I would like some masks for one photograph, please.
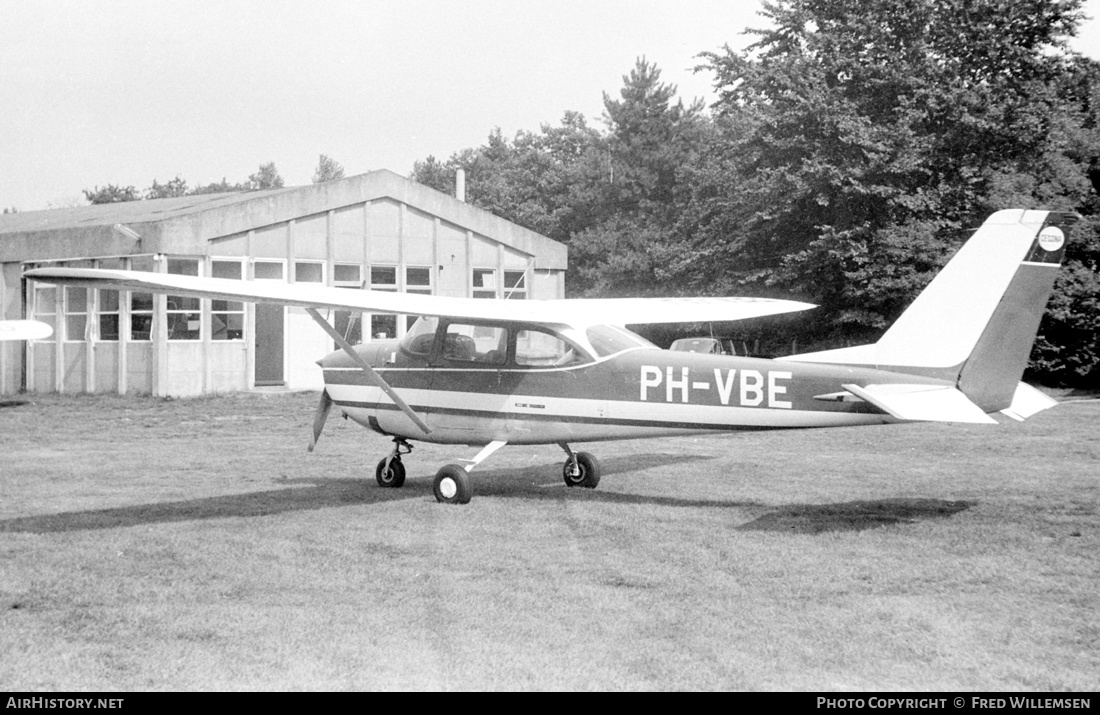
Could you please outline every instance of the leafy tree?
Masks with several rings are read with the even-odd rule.
[[[171,198],[184,196],[189,194],[187,182],[178,175],[175,178],[162,185],[155,178],[151,187],[146,190],[144,198],[148,199]]]
[[[541,133],[521,131],[512,142],[497,128],[489,136],[486,145],[456,153],[445,164],[432,157],[414,164],[413,179],[447,193],[454,193],[454,172],[461,167],[466,173],[466,198],[467,202],[563,242],[568,241],[573,232],[591,226],[593,206],[598,204],[591,192],[591,186],[599,183],[600,134],[588,127],[582,115],[567,111],[559,128],[543,125]]]
[[[610,159],[609,182],[613,188],[610,197],[617,209],[623,211],[653,210],[658,206],[675,207],[679,185],[678,171],[694,155],[701,137],[703,103],[698,100],[686,108],[681,99],[674,103],[677,87],[659,82],[661,71],[643,57],[638,59],[630,74],[623,77],[624,85],[617,100],[604,93],[605,120],[610,132],[607,141]]]
[[[1023,206],[1074,207],[1085,199],[1088,161],[1070,140],[1085,123],[1080,90],[1085,64],[1066,49],[1065,41],[1081,18],[1079,0],[936,0],[898,3],[892,0],[779,0],[763,5],[774,27],[758,31],[759,41],[746,52],[705,53],[702,58],[717,77],[716,133],[695,176],[693,206],[680,225],[690,228],[700,260],[692,261],[693,277],[728,287],[793,291],[821,304],[817,337],[871,335],[888,324],[987,213],[1009,196]]]
[[[190,193],[192,195],[198,195],[216,193],[221,193],[241,191],[245,191],[250,188],[247,184],[229,184],[224,176],[221,181],[195,187]]]
[[[570,292],[603,295],[676,290],[664,266],[678,254],[671,236],[679,202],[690,196],[678,179],[682,168],[692,161],[707,126],[700,102],[687,107],[674,100],[676,88],[659,82],[660,71],[642,58],[625,80],[619,100],[605,96],[607,133],[591,128],[581,113],[566,112],[559,126],[542,125],[540,132],[519,132],[511,142],[497,128],[484,146],[455,153],[444,165],[432,157],[415,165],[412,178],[444,191],[453,192],[453,173],[460,167],[466,172],[468,202],[570,245],[572,269],[568,278]]]
[[[283,188],[284,182],[275,166],[274,162],[270,162],[265,164],[261,164],[257,172],[251,174],[248,178],[247,187],[252,190]]]
[[[606,170],[601,170],[597,193],[602,205],[593,225],[573,235],[571,246],[575,269],[580,274],[582,291],[605,295],[671,294],[683,290],[672,268],[684,260],[683,237],[675,226],[690,196],[683,173],[695,162],[708,128],[701,100],[686,106],[676,98],[676,86],[660,82],[660,69],[640,57],[629,75],[624,76],[619,100],[604,94],[605,119],[609,132],[601,144],[606,156]]]
[[[313,184],[344,178],[345,174],[343,166],[327,155],[321,154],[319,158],[319,163],[313,175],[312,180]]]
[[[137,200],[141,198],[136,188],[132,185],[124,187],[112,184],[109,184],[102,189],[97,186],[90,190],[84,189],[83,193],[87,201],[91,204],[100,204],[124,202]]]
[[[414,162],[414,166],[410,178],[417,182],[442,192],[453,195],[455,187],[454,171],[438,161],[433,155],[422,161],[418,160]]]

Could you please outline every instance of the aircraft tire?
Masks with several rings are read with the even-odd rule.
[[[378,486],[385,488],[398,488],[402,487],[405,481],[406,474],[404,466],[400,459],[395,459],[391,460],[389,470],[386,470],[386,459],[382,459],[378,464],[376,470],[376,479]]]
[[[469,481],[468,474],[464,468],[455,464],[444,465],[437,473],[433,483],[433,492],[438,502],[452,504],[465,504],[469,502],[472,496],[472,491]]]
[[[570,487],[578,486],[591,489],[597,487],[600,479],[600,467],[598,462],[592,454],[585,452],[577,452],[576,456],[579,473],[573,474],[571,468],[571,460],[567,459],[563,466],[563,477],[566,485]]]

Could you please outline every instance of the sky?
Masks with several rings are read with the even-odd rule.
[[[636,59],[643,56],[662,70],[661,80],[678,86],[680,98],[714,100],[709,73],[693,73],[700,52],[743,47],[752,41],[745,28],[766,26],[757,0],[187,0],[153,2],[141,0],[0,0],[0,206],[25,211],[87,204],[81,191],[110,183],[142,189],[181,176],[192,187],[222,180],[242,182],[263,163],[274,162],[287,185],[309,184],[321,153],[341,162],[348,176],[382,168],[407,176],[415,161],[434,156],[444,161],[455,152],[484,144],[491,130],[499,127],[506,137],[559,123],[565,111],[579,111],[601,129],[604,92],[616,97]],[[1086,1],[1087,21],[1073,48],[1100,60],[1100,0]]]

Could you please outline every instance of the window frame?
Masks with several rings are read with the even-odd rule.
[[[190,296],[166,295],[165,302],[165,320],[167,327],[167,340],[181,342],[194,342],[203,340],[202,299]],[[168,256],[165,264],[166,274],[196,277],[203,277],[205,261],[201,258],[185,256]],[[177,266],[184,264],[194,268],[195,273],[173,271],[173,263]],[[177,332],[181,319],[185,324],[186,328]],[[172,307],[174,301],[185,307]],[[191,323],[197,323],[196,329],[192,329]]]
[[[246,339],[247,327],[247,311],[244,301],[211,298],[210,303],[210,339],[219,343],[232,342],[242,342]],[[231,257],[211,256],[209,262],[209,277],[244,281],[246,273],[246,259],[239,257]],[[218,275],[219,271],[215,269],[215,264],[228,265],[232,264],[238,266],[238,275],[234,277],[230,276]],[[214,328],[214,321],[216,317],[222,322],[225,332],[225,337],[220,337]],[[234,321],[234,317],[239,321],[240,329],[238,331],[231,327]],[[217,303],[225,303],[224,310],[217,307]],[[234,332],[240,332],[238,337],[231,337]]]
[[[504,269],[504,279],[502,287],[505,299],[520,300],[526,300],[528,295],[527,280],[527,270],[514,270]],[[519,276],[519,279],[514,288],[511,278]]]
[[[58,292],[62,287],[55,284],[49,284],[35,281],[34,286],[32,312],[33,319],[50,325],[56,335],[58,331],[58,311],[57,300]],[[43,294],[49,293],[50,300],[43,300]],[[43,306],[47,304],[48,310],[43,310]]]
[[[494,299],[499,297],[499,293],[498,268],[478,267],[471,267],[470,281],[471,291],[471,297],[479,299]],[[488,276],[492,276],[492,287],[486,287],[484,284],[484,278]]]
[[[348,309],[335,309],[333,317],[333,327],[342,334],[346,341],[352,345],[362,344],[363,340],[364,312]],[[351,290],[361,290],[363,286],[363,266],[359,263],[338,262],[333,264],[333,287]],[[340,268],[355,268],[357,278],[353,280],[347,278],[337,279]]]

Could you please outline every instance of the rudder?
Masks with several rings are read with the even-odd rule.
[[[974,347],[959,373],[958,388],[987,413],[1010,407],[1025,368],[1064,254],[1068,229],[1075,219],[1075,215],[1052,212],[1046,218]]]

